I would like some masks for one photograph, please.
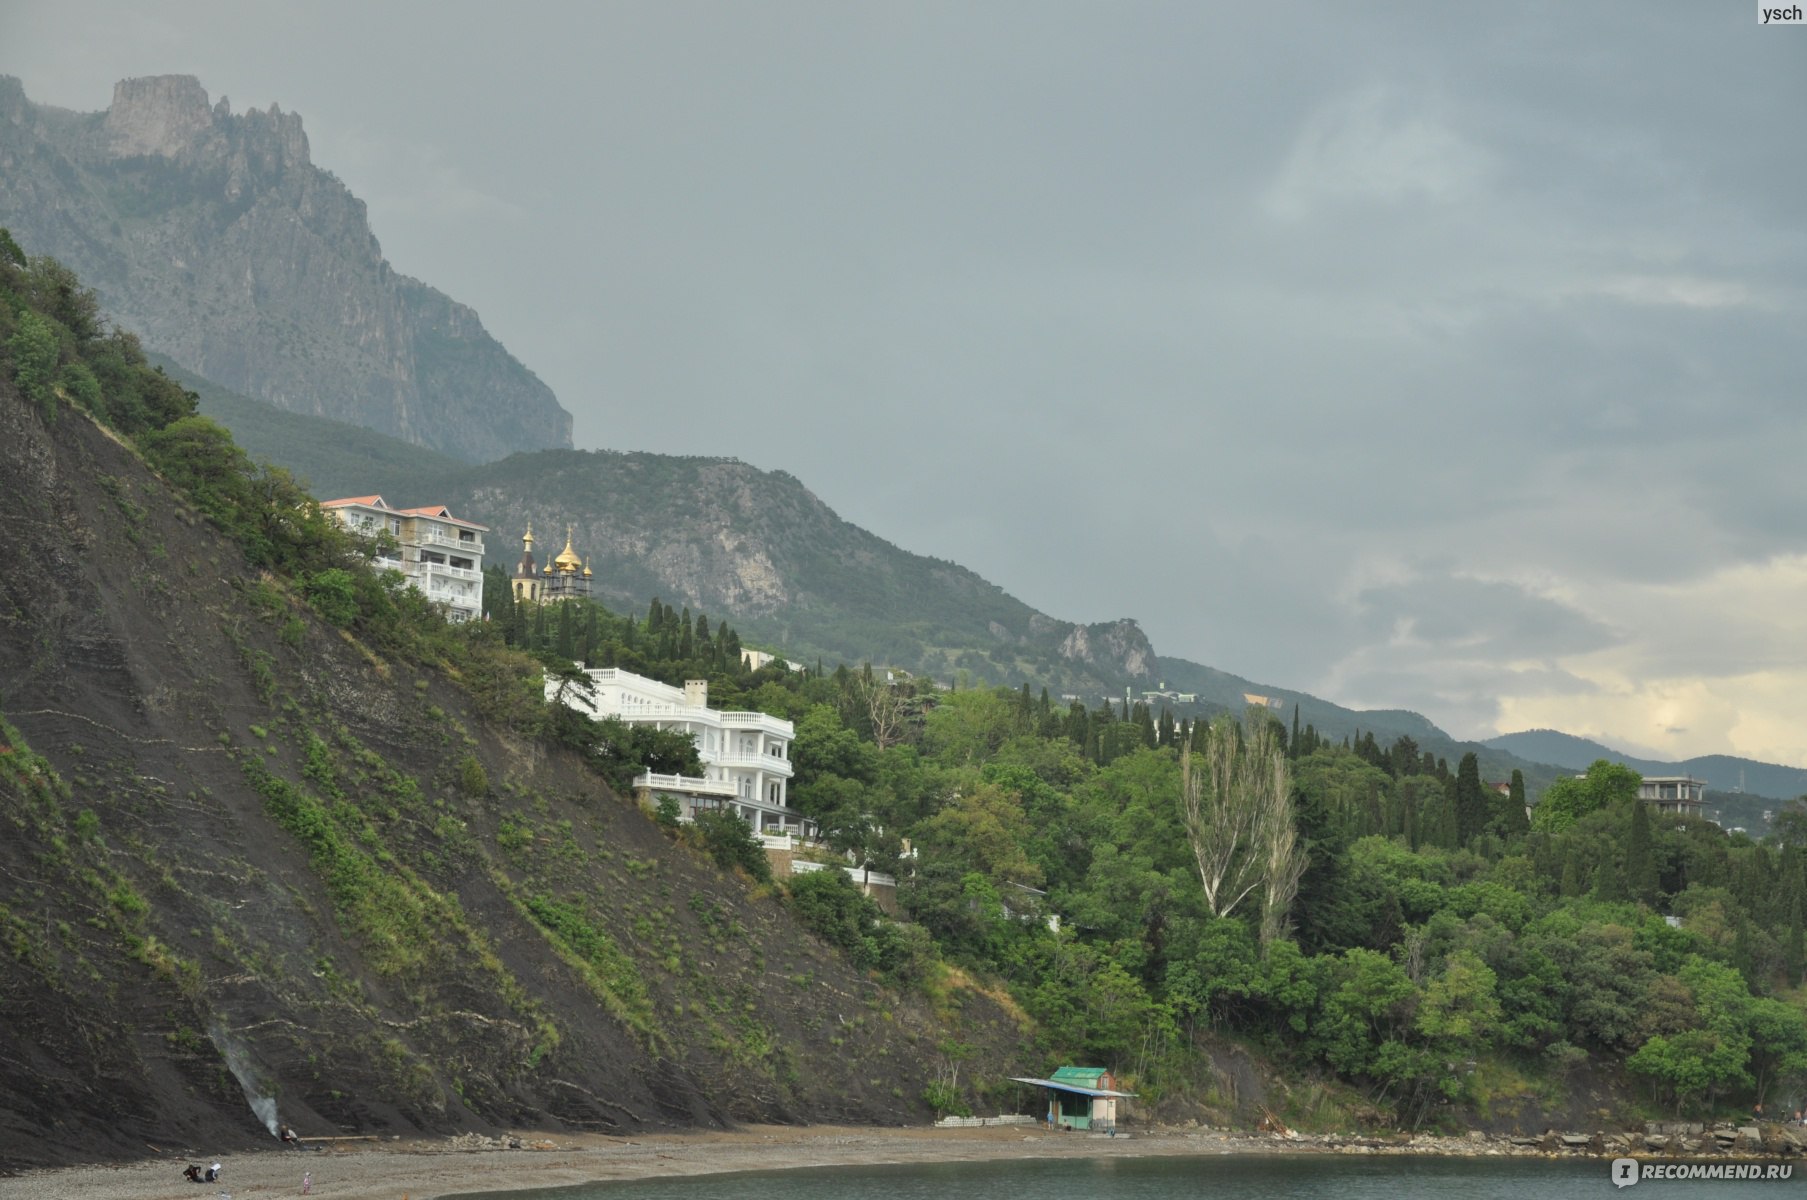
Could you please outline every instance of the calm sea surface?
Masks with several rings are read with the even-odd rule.
[[[949,1196],[988,1200],[1058,1200],[1061,1196],[1093,1200],[1156,1200],[1207,1196],[1257,1200],[1322,1200],[1426,1200],[1453,1196],[1465,1200],[1545,1200],[1616,1195],[1607,1160],[1572,1161],[1320,1156],[1239,1156],[1169,1157],[976,1162],[802,1169],[600,1184],[505,1193],[509,1200],[940,1200]],[[1692,1196],[1734,1200],[1767,1195],[1778,1199],[1802,1194],[1803,1172],[1786,1182],[1710,1181],[1641,1181],[1626,1200]],[[501,1199],[502,1193],[473,1193],[460,1200]]]

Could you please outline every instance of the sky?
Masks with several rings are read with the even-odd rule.
[[[436,3],[7,0],[0,12],[0,65],[35,101],[95,112],[123,76],[194,73],[216,100],[301,113],[315,160],[361,196],[390,263],[467,303],[574,415],[577,446],[727,456],[794,474],[844,517],[911,551],[960,562],[1050,615],[1077,622],[1137,617],[1158,651],[1357,707],[1411,707],[1462,738],[1550,726],[1661,759],[1722,752],[1807,767],[1807,26],[1763,27],[1748,0],[1576,4],[1076,2],[1070,0]]]

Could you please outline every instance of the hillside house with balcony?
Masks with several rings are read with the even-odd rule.
[[[483,540],[487,527],[455,518],[444,505],[396,509],[378,495],[327,500],[320,505],[352,531],[375,539],[387,534],[393,543],[380,547],[378,563],[397,570],[431,602],[444,605],[449,621],[464,622],[481,616]]]
[[[615,667],[585,670],[590,688],[567,687],[562,690],[563,703],[595,720],[615,717],[625,722],[691,733],[705,771],[702,777],[644,774],[632,782],[635,789],[653,795],[669,795],[681,800],[680,819],[693,820],[697,811],[726,809],[734,812],[764,836],[793,835],[812,840],[816,835],[815,823],[788,806],[788,787],[794,771],[788,754],[795,730],[791,722],[764,713],[723,711],[707,707],[707,680],[688,680],[681,689]],[[545,687],[548,700],[560,695],[559,683],[549,679]]]

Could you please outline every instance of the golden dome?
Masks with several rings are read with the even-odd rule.
[[[584,567],[582,573],[585,578],[589,578],[594,575],[587,562]]]
[[[575,573],[583,563],[580,557],[575,553],[572,544],[571,529],[568,525],[567,542],[563,551],[553,561],[561,573]]]

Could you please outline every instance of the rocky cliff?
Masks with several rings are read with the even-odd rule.
[[[337,178],[312,163],[300,116],[272,107],[235,114],[224,96],[215,104],[192,76],[124,79],[106,112],[85,115],[32,104],[15,78],[0,77],[0,221],[30,253],[56,256],[99,293],[108,316],[178,362],[228,387],[279,406],[371,428],[470,461],[487,461],[520,450],[571,445],[571,419],[549,389],[488,334],[474,311],[389,267],[369,226],[365,206]]]
[[[959,564],[911,553],[844,520],[790,473],[762,470],[736,460],[598,451],[546,451],[420,482],[396,481],[404,488],[425,488],[460,512],[480,513],[492,530],[487,561],[512,567],[519,559],[521,534],[530,522],[542,543],[571,531],[574,549],[592,562],[600,600],[619,610],[638,611],[654,596],[731,619],[744,636],[773,643],[804,662],[875,661],[951,679],[964,670],[971,679],[1010,684],[1031,681],[1059,690],[1112,691],[1153,681],[1156,659],[1147,638],[1133,619],[1084,626],[1046,616]],[[377,481],[366,492],[391,486]]]

